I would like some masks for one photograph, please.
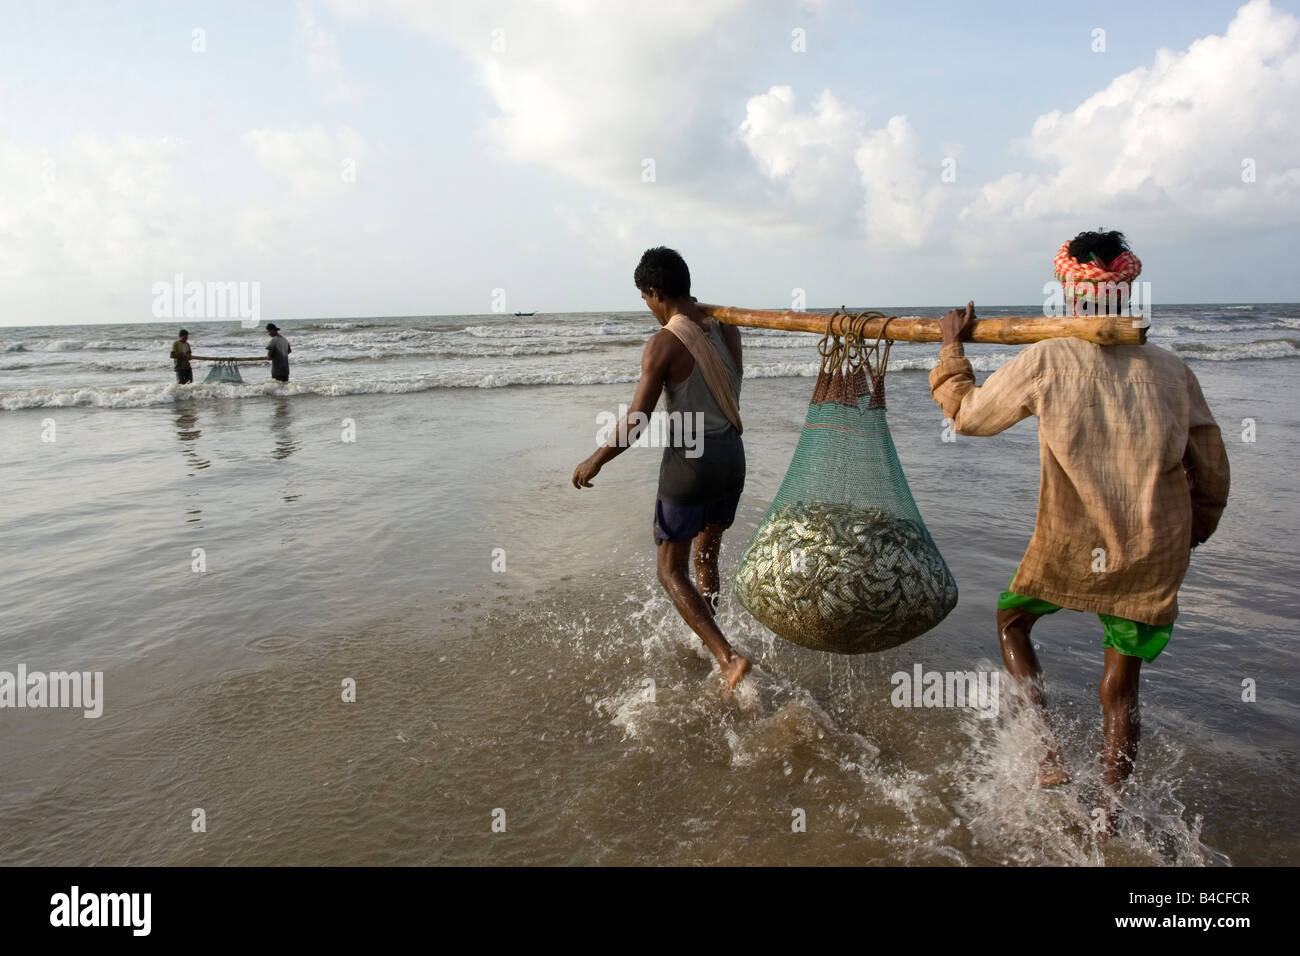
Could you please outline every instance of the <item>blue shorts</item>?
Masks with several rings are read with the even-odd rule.
[[[724,528],[730,527],[734,521],[740,495],[726,497],[704,505],[676,505],[657,498],[653,526],[656,546],[666,542],[692,540],[708,525],[718,525]]]

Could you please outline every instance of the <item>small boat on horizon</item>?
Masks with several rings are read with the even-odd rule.
[[[536,314],[535,310],[528,312],[515,312],[514,315],[520,317],[532,316]]]

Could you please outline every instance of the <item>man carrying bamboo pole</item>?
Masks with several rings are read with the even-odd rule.
[[[977,387],[961,343],[975,319],[973,304],[951,311],[942,319],[943,346],[929,379],[933,396],[960,435],[990,436],[1037,414],[1041,478],[1036,526],[1029,547],[998,602],[997,622],[1004,663],[1047,725],[1042,673],[1029,636],[1037,618],[1064,608],[1095,612],[1101,617],[1105,663],[1099,690],[1103,721],[1103,780],[1111,797],[1097,819],[1104,834],[1113,831],[1119,787],[1132,771],[1139,734],[1138,679],[1142,662],[1155,660],[1169,640],[1190,552],[1213,534],[1228,498],[1229,466],[1222,438],[1192,371],[1175,354],[1153,345],[1102,346],[1074,338],[1045,339],[1026,348]],[[1133,280],[1141,267],[1119,233],[1084,233],[1065,245],[1057,257],[1057,276],[1097,306],[1105,307],[1097,283]],[[1070,780],[1054,735],[1047,729],[1039,783],[1046,787]]]
[[[728,694],[749,670],[750,661],[731,647],[714,619],[719,589],[718,563],[722,534],[733,523],[746,473],[738,404],[742,370],[740,331],[704,315],[690,293],[690,275],[686,263],[676,251],[660,247],[645,251],[633,277],[641,296],[663,329],[651,337],[643,352],[641,373],[630,408],[618,422],[610,439],[576,468],[571,480],[576,488],[589,488],[602,466],[633,444],[665,392],[670,423],[702,422],[698,456],[691,454],[682,434],[665,442],[654,524],[659,579],[680,614],[717,659]],[[695,582],[689,576],[693,546]]]

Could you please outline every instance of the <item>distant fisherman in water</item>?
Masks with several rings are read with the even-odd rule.
[[[289,379],[289,363],[288,356],[292,350],[287,340],[279,334],[278,327],[273,323],[267,323],[266,330],[270,338],[267,348],[268,357],[271,362],[271,374],[273,379],[282,382],[287,383]]]
[[[974,320],[973,303],[951,311],[941,321],[943,344],[929,379],[933,397],[961,435],[992,436],[1031,415],[1037,415],[1041,477],[1036,525],[1029,547],[997,603],[997,623],[1004,663],[1047,723],[1041,670],[1029,634],[1037,618],[1065,607],[1100,615],[1105,664],[1099,690],[1103,719],[1103,781],[1112,796],[1098,818],[1105,834],[1114,830],[1117,790],[1133,769],[1139,734],[1138,680],[1142,661],[1154,661],[1170,640],[1179,591],[1193,549],[1214,533],[1228,498],[1229,466],[1223,441],[1194,374],[1178,356],[1154,345],[1102,346],[1076,338],[1047,339],[1027,347],[978,386],[961,344]],[[1063,245],[1056,258],[1057,277],[1104,312],[1107,297],[1095,283],[1131,283],[1142,267],[1119,232],[1088,232]],[[1038,782],[1044,787],[1069,781],[1058,743],[1049,729]]]
[[[738,403],[742,372],[742,351],[739,330],[720,324],[702,312],[691,295],[689,267],[676,251],[659,246],[645,252],[633,276],[641,296],[663,329],[651,337],[643,352],[640,378],[629,410],[617,424],[610,440],[576,468],[572,480],[576,488],[588,487],[604,465],[634,443],[658,403],[661,392],[666,393],[669,423],[702,420],[705,428],[698,446],[676,431],[666,445],[661,465],[653,529],[658,553],[658,578],[683,618],[718,660],[727,693],[735,687],[750,668],[750,662],[731,647],[714,620],[719,590],[718,560],[723,533],[733,523],[746,472]],[[688,574],[693,542],[695,583]]]
[[[172,344],[170,356],[173,361],[178,384],[193,384],[193,373],[191,365],[192,351],[188,341],[188,331],[182,328],[178,334],[178,339]]]

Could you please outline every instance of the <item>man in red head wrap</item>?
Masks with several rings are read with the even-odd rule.
[[[1105,783],[1113,794],[1132,770],[1139,732],[1138,677],[1142,662],[1154,660],[1169,641],[1177,611],[1177,595],[1193,549],[1212,535],[1228,498],[1229,466],[1220,433],[1193,373],[1178,356],[1153,344],[1102,346],[1076,338],[1048,339],[1027,347],[977,386],[961,343],[974,319],[973,302],[963,310],[952,310],[942,319],[943,345],[930,377],[932,395],[961,435],[991,436],[1034,414],[1038,417],[1040,492],[1034,535],[998,604],[998,629],[1005,666],[1046,721],[1042,674],[1029,634],[1037,618],[1064,608],[1098,613],[1102,622],[1105,664],[1100,689],[1104,737],[1102,756]],[[1106,311],[1114,300],[1104,293],[1104,282],[1132,282],[1142,268],[1119,232],[1083,233],[1063,246],[1055,262],[1074,312]],[[1058,745],[1049,729],[1038,781],[1045,787],[1070,780]],[[1110,833],[1117,806],[1113,798],[1098,819]]]
[[[1131,286],[1142,270],[1141,260],[1129,249],[1122,232],[1083,232],[1073,239],[1063,243],[1054,260],[1055,277],[1062,285],[1068,315],[1121,314],[1127,310]]]

